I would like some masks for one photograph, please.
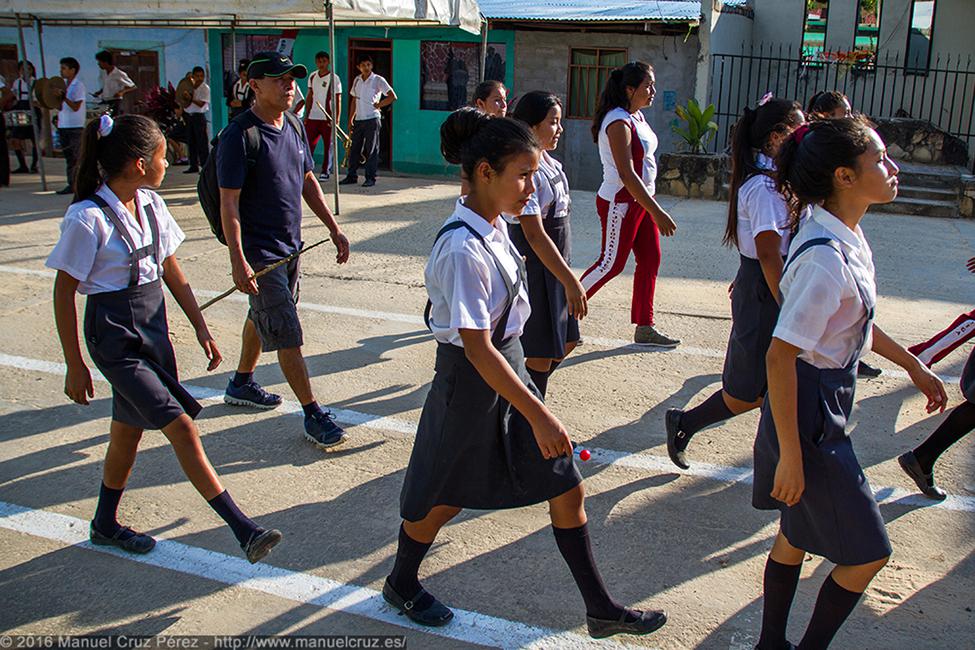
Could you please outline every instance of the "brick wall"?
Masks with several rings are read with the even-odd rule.
[[[684,41],[683,37],[608,33],[517,31],[515,41],[514,79],[512,85],[513,94],[518,95],[531,90],[547,90],[555,93],[566,101],[570,47],[602,47],[627,48],[629,60],[642,60],[654,66],[657,82],[657,100],[644,113],[660,140],[658,154],[675,150],[676,142],[669,125],[675,117],[673,110],[664,110],[665,91],[674,91],[677,103],[684,103],[693,95],[699,49],[696,34]],[[589,120],[571,119],[564,122],[565,133],[555,154],[564,164],[572,188],[593,190],[597,189],[603,177],[596,147],[591,138]]]

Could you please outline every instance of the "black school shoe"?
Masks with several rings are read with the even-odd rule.
[[[95,528],[91,522],[89,539],[92,544],[102,546],[114,546],[124,551],[137,554],[145,554],[152,551],[157,542],[151,536],[134,531],[128,527],[121,527],[111,536],[104,535]],[[126,533],[131,533],[131,535],[123,538]]]
[[[926,496],[934,500],[941,501],[947,499],[947,494],[940,488],[934,482],[933,472],[925,474],[913,452],[910,451],[898,457],[898,462],[907,475],[914,481],[920,491]]]
[[[382,589],[382,596],[387,603],[414,622],[428,627],[442,627],[451,621],[453,617],[453,612],[430,594],[432,602],[421,610],[415,608],[414,604],[428,594],[423,588],[408,601],[396,592],[387,578]]]
[[[862,361],[858,362],[857,376],[861,378],[876,378],[882,374],[882,369],[870,365]]]
[[[689,469],[689,464],[686,459],[685,451],[687,443],[683,441],[686,434],[682,434],[679,427],[680,419],[683,413],[681,409],[674,408],[666,410],[665,419],[665,424],[667,435],[667,449],[669,457],[675,465],[682,469]],[[682,441],[683,447],[679,446]]]
[[[254,532],[246,544],[241,545],[249,562],[253,564],[256,563],[268,555],[273,547],[277,545],[283,538],[283,534],[277,529],[266,529],[260,528]]]
[[[666,613],[659,611],[651,610],[643,611],[626,609],[617,621],[597,619],[587,615],[586,619],[589,636],[598,639],[608,637],[617,634],[623,634],[644,635],[649,634],[661,628],[667,621]],[[636,619],[631,621],[626,620],[631,613],[638,615]]]

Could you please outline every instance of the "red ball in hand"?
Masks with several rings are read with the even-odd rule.
[[[579,456],[582,461],[587,461],[591,458],[591,454],[589,450],[587,449],[583,449],[579,452]]]

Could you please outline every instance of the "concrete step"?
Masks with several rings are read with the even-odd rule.
[[[898,198],[903,198],[926,199],[941,201],[957,201],[959,195],[958,188],[916,186],[900,182],[898,190]]]
[[[914,187],[926,187],[957,188],[960,182],[961,177],[965,170],[961,167],[941,165],[927,165],[912,163],[897,162],[900,167],[899,178],[902,184]]]
[[[869,210],[879,212],[906,214],[922,216],[957,218],[961,216],[957,200],[951,201],[903,197],[899,196],[895,201],[890,203],[873,205]]]

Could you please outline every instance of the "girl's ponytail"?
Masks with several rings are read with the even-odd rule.
[[[627,86],[635,88],[644,82],[652,70],[652,66],[640,61],[633,61],[613,70],[607,79],[598,101],[591,128],[592,137],[594,142],[598,142],[598,137],[605,115],[615,108],[623,108],[628,110],[630,101],[626,91]]]
[[[123,172],[130,161],[138,159],[151,160],[164,137],[157,124],[150,118],[140,115],[124,115],[114,120],[106,115],[88,122],[83,131],[79,160],[74,181],[75,192],[74,202],[91,198],[102,184]]]
[[[737,231],[738,213],[738,192],[746,180],[755,174],[761,172],[756,163],[756,153],[764,149],[773,133],[787,133],[802,123],[801,105],[791,100],[775,98],[768,95],[753,109],[746,107],[731,132],[731,178],[729,190],[729,207],[726,228],[722,241],[725,245],[737,247],[739,243]]]
[[[79,158],[76,168],[73,186],[75,190],[73,202],[78,202],[93,196],[103,182],[99,167],[98,159],[99,119],[92,119],[83,130]],[[70,185],[72,179],[68,179]]]

